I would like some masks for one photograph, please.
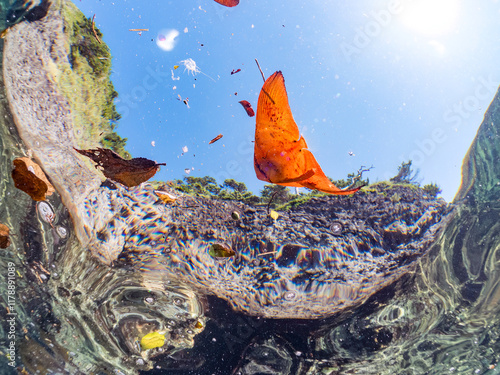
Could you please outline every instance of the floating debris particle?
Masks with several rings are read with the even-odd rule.
[[[157,348],[163,346],[165,342],[165,335],[161,334],[157,332],[152,332],[148,334],[147,334],[143,337],[142,338],[140,342],[141,348],[143,350],[147,350]]]
[[[235,74],[241,71],[241,69],[234,70],[234,68],[231,73],[231,75]]]
[[[138,32],[138,35],[141,36],[142,36],[142,33],[146,31],[149,31],[149,29],[129,29],[129,31]]]
[[[188,151],[188,147],[187,146],[183,146],[182,149],[183,153],[187,153]]]
[[[233,250],[226,246],[221,244],[212,244],[210,247],[209,251],[209,255],[216,258],[226,258],[231,257],[235,255],[235,253]]]
[[[9,244],[11,243],[10,240],[9,235],[10,231],[8,227],[5,225],[0,223],[0,248],[3,249],[4,249],[11,245]]]
[[[249,117],[253,117],[255,114],[255,113],[251,105],[248,101],[244,100],[238,102],[242,105],[246,112]]]
[[[155,141],[151,141],[151,144],[154,148],[155,146]]]
[[[239,4],[239,0],[213,0],[216,2],[227,7],[233,7],[238,5]]]
[[[211,144],[217,141],[223,137],[222,133],[221,135],[220,133],[219,135],[212,139],[208,144]]]
[[[190,73],[194,76],[200,73],[206,76],[215,82],[213,78],[202,72],[200,68],[198,67],[196,63],[192,58],[188,58],[188,59],[180,61],[180,64],[184,65],[185,69],[184,68],[184,73],[187,69],[188,73],[187,72],[188,76]]]
[[[238,211],[233,211],[231,214],[232,219],[234,220],[238,220],[240,219],[240,215]]]
[[[190,168],[185,168],[184,172],[187,174],[190,174],[191,170]]]
[[[275,254],[278,252],[276,251],[271,251],[267,252],[261,253],[257,255],[258,257],[270,255]]]
[[[178,94],[178,100],[183,102],[187,107],[188,108],[190,108],[189,104],[188,101],[189,103],[189,98],[185,97],[187,98],[183,99],[182,98],[180,94]]]
[[[178,198],[179,197],[175,196],[174,195],[164,191],[155,190],[154,192],[163,202],[167,204],[174,203]]]

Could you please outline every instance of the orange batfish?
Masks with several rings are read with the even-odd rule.
[[[304,187],[321,191],[326,193],[340,195],[347,195],[358,191],[361,187],[348,190],[342,190],[335,186],[324,173],[312,153],[308,149],[305,139],[300,135],[299,130],[293,118],[289,104],[283,76],[279,70],[269,77],[265,82],[259,95],[257,107],[254,158],[254,165],[256,173],[258,179],[280,185],[296,187]]]

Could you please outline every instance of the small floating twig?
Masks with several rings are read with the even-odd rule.
[[[96,39],[100,44],[102,43],[97,34],[95,29],[94,24],[95,15],[94,13],[92,20],[92,28],[94,35]]]
[[[144,29],[138,28],[140,29],[129,29],[129,31],[141,32],[144,31],[149,31],[149,29]]]
[[[255,59],[255,61],[257,65],[262,76],[264,83],[265,81],[265,77],[259,63],[257,59]]]
[[[268,252],[262,253],[257,255],[257,257],[262,256],[269,255],[277,253],[277,251],[270,251],[272,252]]]

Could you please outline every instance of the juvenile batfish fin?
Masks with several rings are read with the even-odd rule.
[[[339,189],[325,175],[312,153],[308,150],[306,141],[300,134],[289,105],[288,98],[282,73],[278,70],[265,81],[259,96],[257,107],[254,155],[254,167],[258,179],[269,182],[286,186],[305,187],[322,191],[326,193],[342,195],[351,194],[359,190],[360,188],[345,190]]]

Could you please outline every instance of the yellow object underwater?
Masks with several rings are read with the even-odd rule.
[[[271,210],[270,213],[270,215],[273,220],[277,220],[279,216],[279,213],[273,210]]]
[[[163,335],[157,332],[152,332],[148,334],[147,334],[143,337],[142,338],[140,342],[141,348],[142,350],[146,350],[155,348],[163,346],[165,341],[165,335]]]

